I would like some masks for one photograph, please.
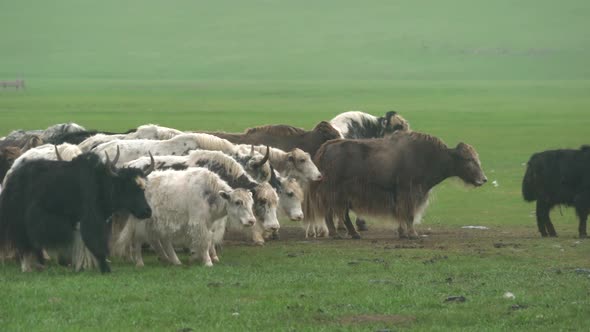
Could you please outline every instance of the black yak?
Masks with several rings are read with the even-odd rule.
[[[579,236],[583,238],[587,237],[586,227],[588,214],[590,210],[590,146],[583,146],[579,149],[569,149],[551,150],[533,154],[527,164],[527,169],[523,179],[522,192],[524,199],[529,202],[536,201],[536,212],[537,224],[539,231],[543,237],[550,236],[558,236],[550,219],[550,210],[557,205],[573,206],[579,219]]]
[[[123,169],[116,169],[107,157],[107,162],[102,162],[98,156],[92,153],[86,153],[75,157],[72,161],[34,160],[25,163],[13,172],[0,196],[0,250],[15,251],[21,260],[22,272],[31,271],[30,260],[33,254],[42,267],[44,263],[42,248],[64,248],[71,244],[76,224],[80,222],[80,232],[85,245],[98,261],[101,272],[110,272],[110,268],[106,261],[108,250],[109,219],[115,211],[127,211],[139,218],[150,218],[151,211],[144,194],[145,178],[152,168],[145,173],[140,170],[131,168]]]

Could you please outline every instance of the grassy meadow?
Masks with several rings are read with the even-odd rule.
[[[436,135],[452,146],[462,141],[475,146],[491,183],[473,190],[452,179],[437,187],[419,232],[428,236],[416,241],[397,240],[389,223],[372,221],[363,240],[306,239],[296,223],[284,221],[285,238],[258,248],[243,240],[225,244],[220,263],[211,269],[198,266],[167,267],[148,254],[143,270],[114,257],[112,275],[102,276],[96,271],[77,273],[52,265],[42,273],[23,274],[12,260],[0,264],[0,331],[60,330],[271,331],[422,330],[586,330],[590,309],[590,273],[578,269],[590,269],[590,241],[577,239],[577,220],[570,208],[552,213],[559,239],[541,239],[536,230],[533,205],[524,203],[519,190],[525,163],[533,152],[556,148],[574,148],[587,143],[590,120],[590,43],[588,37],[590,5],[587,1],[464,1],[259,1],[106,1],[98,2],[59,0],[51,2],[12,1],[0,3],[0,80],[25,79],[27,90],[0,89],[0,137],[15,129],[36,129],[71,120],[88,128],[117,131],[151,122],[184,130],[213,129],[235,131],[262,124],[284,123],[307,128],[347,110],[362,110],[379,116],[394,109],[408,119],[413,129]],[[488,231],[460,229],[465,225],[489,226]],[[444,302],[448,296],[466,296],[466,302]],[[515,300],[501,298],[507,290],[515,294]]]

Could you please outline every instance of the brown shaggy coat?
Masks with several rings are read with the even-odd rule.
[[[323,143],[332,139],[340,138],[339,132],[331,126],[329,122],[322,121],[310,131],[287,125],[269,125],[248,129],[243,133],[232,133],[216,132],[208,133],[238,144],[243,144],[266,145],[277,148],[288,152],[296,148],[303,150],[313,156]]]
[[[439,138],[416,132],[399,131],[386,138],[362,140],[339,139],[324,143],[315,156],[314,161],[324,176],[323,181],[310,183],[310,192],[305,216],[312,219],[325,216],[329,231],[334,234],[333,216],[343,219],[351,236],[359,237],[347,215],[350,208],[357,213],[395,217],[400,223],[400,231],[404,231],[406,225],[411,236],[416,236],[412,225],[416,216],[421,213],[427,201],[429,190],[447,178],[457,176],[467,183],[477,186],[482,185],[486,180],[477,154],[471,146],[460,142],[455,148],[448,148]]]

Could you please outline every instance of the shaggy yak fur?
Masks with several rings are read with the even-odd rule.
[[[151,210],[144,195],[142,185],[145,181],[146,174],[136,169],[116,169],[109,160],[104,164],[96,154],[88,153],[77,156],[71,161],[33,160],[25,163],[13,172],[0,196],[0,249],[10,252],[15,250],[21,261],[22,272],[31,271],[30,260],[34,255],[42,268],[44,264],[42,248],[64,248],[71,245],[76,224],[80,222],[80,230],[84,243],[99,262],[101,273],[110,272],[110,268],[106,261],[108,250],[109,218],[116,211],[128,211],[139,218],[147,218],[151,216]]]
[[[185,170],[192,167],[202,167],[207,169],[216,174],[232,188],[236,189],[239,188],[246,189],[253,193],[254,205],[254,213],[257,221],[252,229],[254,242],[261,244],[264,243],[263,233],[278,230],[280,226],[278,220],[277,215],[278,199],[277,192],[280,191],[281,185],[278,181],[275,176],[271,175],[272,182],[263,182],[259,183],[253,180],[239,163],[229,156],[219,151],[193,150],[188,156],[169,156],[155,157],[156,170]],[[149,166],[149,161],[145,156],[126,164],[127,166],[144,169]],[[268,150],[267,157],[262,161],[263,165],[268,159]]]
[[[432,188],[447,178],[456,176],[462,179],[465,183],[477,186],[484,184],[487,180],[484,174],[476,151],[469,145],[460,142],[455,148],[449,148],[439,139],[422,133],[399,131],[387,138],[363,140],[351,140],[341,139],[328,142],[321,147],[314,159],[325,178],[319,182],[311,182],[310,193],[306,199],[306,218],[312,219],[325,216],[329,232],[336,235],[333,218],[338,217],[342,219],[350,235],[354,238],[361,238],[353,227],[348,215],[349,209],[362,214],[389,216],[399,221],[399,237],[418,237],[412,226],[415,220],[419,222],[426,205],[429,193]]]
[[[377,117],[367,113],[356,111],[351,111],[339,114],[330,121],[330,124],[340,132],[343,138],[350,139],[357,139],[380,138],[389,135],[398,130],[410,130],[410,126],[408,122],[395,111],[387,112],[383,117]]]
[[[542,236],[558,236],[550,219],[550,210],[557,205],[574,206],[579,220],[579,236],[583,238],[587,237],[587,219],[590,209],[590,146],[582,146],[579,150],[569,149],[551,150],[534,154],[528,162],[522,185],[522,193],[525,200],[529,202],[536,201],[536,214],[538,229]]]
[[[241,144],[266,145],[280,149],[287,152],[292,150],[298,148],[308,153],[313,156],[323,143],[329,140],[341,137],[339,132],[328,122],[322,121],[310,131],[287,125],[269,125],[248,129],[243,133],[238,133],[234,134],[230,133],[216,132],[210,134],[226,139],[233,143]]]

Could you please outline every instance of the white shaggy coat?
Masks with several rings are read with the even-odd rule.
[[[117,252],[126,252],[125,248],[134,247],[136,251],[137,264],[142,266],[141,251],[141,243],[147,240],[162,257],[174,264],[180,264],[172,245],[185,245],[189,247],[192,253],[191,260],[199,259],[207,266],[212,266],[212,262],[217,257],[211,257],[210,253],[212,245],[212,234],[211,230],[215,221],[227,216],[230,223],[236,223],[248,226],[254,224],[255,220],[252,209],[253,201],[251,193],[241,189],[232,189],[214,173],[202,168],[190,168],[184,171],[167,170],[163,171],[156,171],[149,175],[146,187],[146,198],[152,209],[152,217],[142,221],[130,217],[115,246]]]

